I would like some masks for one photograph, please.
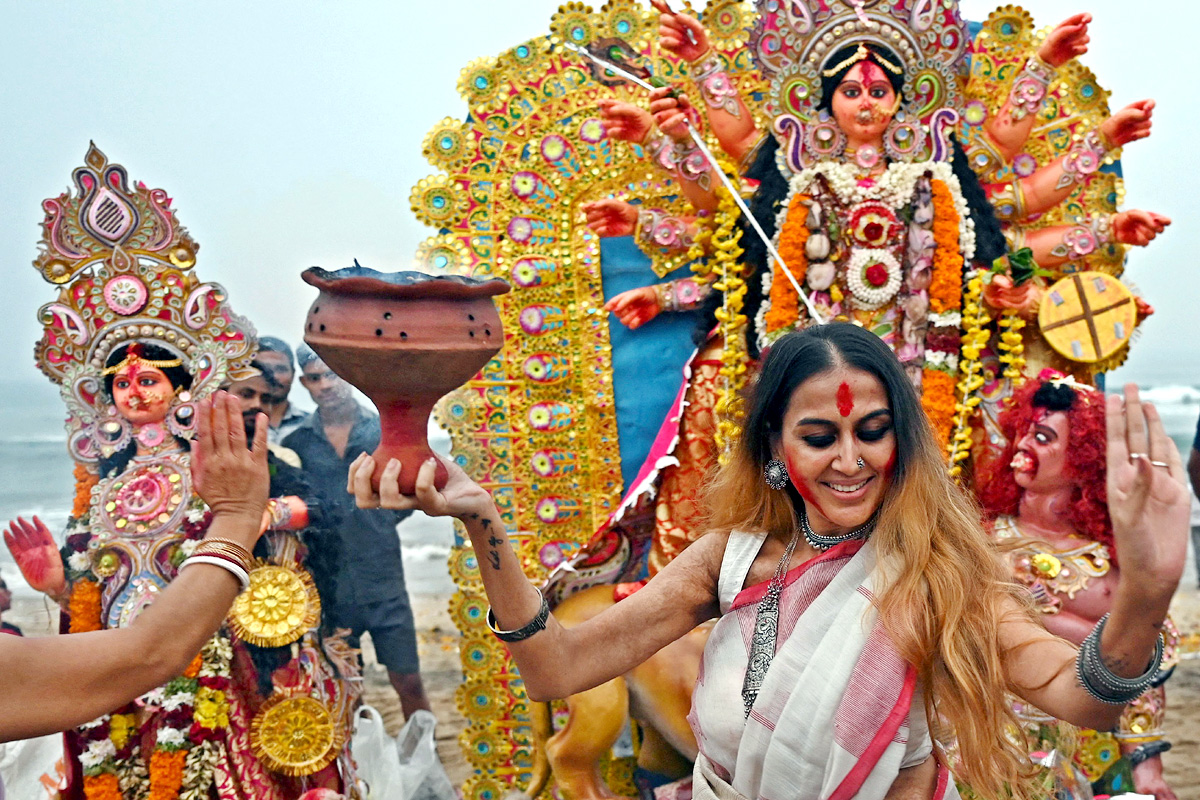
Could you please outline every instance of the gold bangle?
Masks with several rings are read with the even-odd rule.
[[[243,546],[236,542],[218,538],[202,540],[192,553],[193,556],[208,555],[226,558],[236,563],[248,572],[252,569],[254,561],[252,554]]]

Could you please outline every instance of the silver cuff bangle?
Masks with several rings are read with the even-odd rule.
[[[490,605],[486,617],[486,623],[490,631],[499,639],[506,642],[516,642],[529,638],[538,632],[545,629],[550,613],[548,603],[543,595],[540,609],[529,623],[518,629],[507,631],[501,630],[497,627],[495,618]]]
[[[1164,649],[1164,640],[1161,633],[1156,641],[1155,650],[1150,662],[1143,674],[1134,678],[1125,678],[1114,673],[1104,664],[1100,651],[1100,638],[1109,615],[1105,614],[1081,644],[1077,660],[1077,675],[1081,685],[1092,697],[1101,702],[1112,705],[1124,705],[1141,695],[1152,685],[1161,665]]]

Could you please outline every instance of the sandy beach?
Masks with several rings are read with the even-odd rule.
[[[448,613],[449,595],[413,595],[412,602],[418,626],[418,641],[424,682],[439,724],[436,732],[439,755],[452,781],[459,786],[469,777],[471,770],[458,744],[458,736],[468,723],[457,710],[454,695],[462,677],[458,646],[459,636]],[[1166,777],[1181,799],[1200,796],[1200,652],[1194,652],[1181,662],[1168,685],[1168,734],[1175,747],[1163,757]],[[376,663],[369,639],[364,640],[365,701],[380,710],[389,733],[396,734],[404,722],[397,697],[382,666]],[[28,635],[48,635],[56,626],[55,609],[48,603],[23,597],[14,601],[14,609],[3,617],[22,627]],[[1200,648],[1200,592],[1189,570],[1174,601],[1172,613],[1182,631],[1193,631],[1191,646],[1193,650]]]

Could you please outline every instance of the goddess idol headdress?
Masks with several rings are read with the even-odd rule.
[[[867,45],[876,45],[894,54],[899,63],[876,54],[872,59],[894,74],[903,73],[903,103],[887,133],[885,142],[890,156],[907,161],[949,160],[951,153],[948,137],[956,125],[961,98],[959,76],[969,40],[956,0],[757,0],[759,15],[751,37],[750,50],[764,77],[771,82],[765,109],[781,142],[781,158],[795,173],[828,154],[820,152],[819,138],[812,135],[817,126],[833,124],[822,106],[822,79],[868,56]],[[835,53],[859,43],[852,57],[837,64],[828,63]]]
[[[125,167],[111,163],[92,143],[82,165],[72,173],[77,191],[44,201],[43,235],[34,265],[46,280],[61,287],[58,299],[38,310],[44,333],[35,348],[35,359],[42,372],[58,385],[67,408],[68,449],[76,460],[91,464],[128,442],[128,430],[103,392],[107,357],[116,349],[134,343],[157,345],[172,355],[164,364],[183,367],[193,378],[190,390],[179,394],[165,422],[173,434],[190,439],[194,424],[194,403],[215,391],[227,377],[234,380],[254,373],[248,365],[257,344],[252,326],[228,308],[224,289],[216,283],[202,283],[192,271],[198,245],[177,220],[166,192],[140,183],[131,189]]]

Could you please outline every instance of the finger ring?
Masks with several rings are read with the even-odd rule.
[[[1155,467],[1169,468],[1169,464],[1165,462],[1150,460],[1150,464]]]
[[[1142,453],[1131,453],[1129,457],[1131,461],[1138,459],[1148,459],[1148,454]]]

